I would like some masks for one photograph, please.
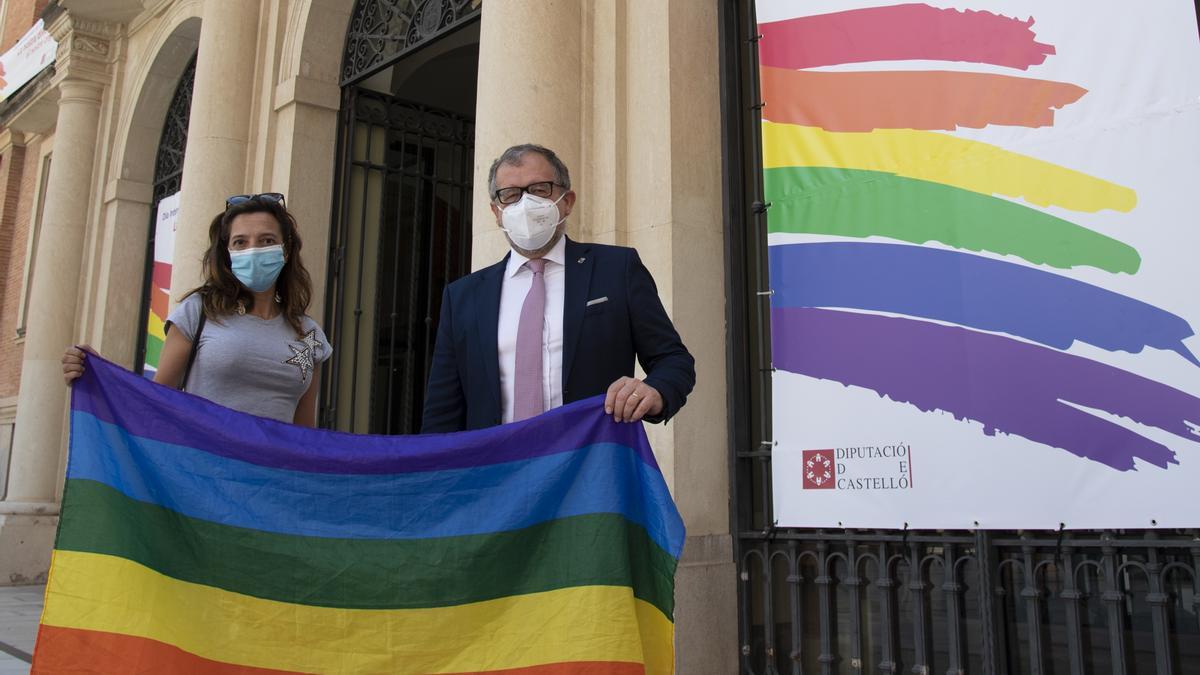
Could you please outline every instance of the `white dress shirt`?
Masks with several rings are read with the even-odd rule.
[[[548,410],[562,405],[563,314],[565,291],[565,253],[566,237],[562,236],[545,257],[544,279],[546,294],[543,329],[543,409]],[[502,422],[506,424],[513,421],[514,413],[515,367],[517,332],[522,307],[532,282],[532,273],[526,264],[528,260],[514,251],[509,257],[502,285],[498,321],[498,353],[503,417]]]

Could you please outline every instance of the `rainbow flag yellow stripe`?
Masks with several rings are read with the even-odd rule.
[[[41,623],[52,626],[122,634],[168,643],[204,658],[254,667],[304,672],[339,673],[383,672],[396,673],[438,673],[477,672],[561,662],[643,662],[645,655],[658,656],[645,665],[647,673],[671,673],[672,622],[656,608],[634,597],[629,586],[581,586],[456,606],[409,610],[346,609],[277,602],[176,580],[119,557],[56,550],[53,562],[55,574],[47,591],[64,600],[48,605]],[[205,625],[229,625],[238,641],[228,642],[228,634],[196,629]],[[597,628],[603,631],[604,640],[596,639]]]

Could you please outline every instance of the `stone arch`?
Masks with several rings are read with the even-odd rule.
[[[176,11],[164,21],[151,42],[147,53],[155,55],[141,61],[131,80],[136,83],[131,105],[123,115],[115,148],[119,150],[113,168],[119,179],[149,185],[153,179],[155,155],[167,109],[180,77],[189,62],[196,53],[200,34],[200,2],[188,2],[176,6]]]
[[[96,251],[99,268],[96,288],[97,310],[94,323],[89,332],[93,345],[122,364],[131,368],[144,328],[137,324],[143,302],[142,291],[144,271],[140,259],[145,248],[149,225],[156,155],[167,111],[181,76],[198,49],[201,1],[191,0],[174,6],[151,35],[142,56],[130,59],[128,105],[119,113],[107,173],[109,177],[103,199],[99,245]],[[140,264],[128,264],[133,259]]]
[[[275,130],[274,166],[270,172],[272,188],[288,195],[288,206],[296,217],[305,246],[305,263],[314,280],[314,299],[309,313],[319,319],[323,316],[329,230],[328,221],[331,214],[338,113],[341,97],[338,75],[341,65],[344,40],[352,3],[341,0],[301,0],[288,18],[282,42],[279,72],[274,92]]]

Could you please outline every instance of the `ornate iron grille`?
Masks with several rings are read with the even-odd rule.
[[[164,197],[180,191],[196,67],[196,59],[194,55],[182,74],[168,109],[156,157],[153,191],[154,206]]]
[[[349,25],[343,62],[342,87],[357,82],[389,66],[406,53],[419,45],[464,25],[479,14],[478,2],[470,0],[357,0]]]
[[[1200,531],[920,531],[777,528],[773,523],[771,486],[771,373],[765,214],[771,205],[763,203],[759,130],[763,102],[759,98],[754,0],[722,0],[720,7],[725,158],[726,236],[730,334],[729,357],[733,514],[739,575],[740,671],[747,674],[854,673],[1063,673],[1200,673]]]
[[[944,673],[1200,673],[1200,540],[1194,532],[952,532],[766,530],[740,533],[742,673],[823,673],[881,672]]]
[[[144,335],[150,309],[150,295],[156,234],[156,218],[158,205],[162,199],[179,191],[181,185],[196,67],[196,56],[193,56],[182,73],[168,108],[156,155],[146,252],[144,266],[145,270],[141,297],[146,298],[139,313],[137,351],[134,360],[136,372],[143,373],[148,341]]]
[[[414,433],[418,432],[444,286],[469,271],[474,127],[471,119],[376,92],[349,87],[344,95],[337,219],[331,237],[331,269],[326,322],[335,350],[324,385],[322,425],[360,433]]]

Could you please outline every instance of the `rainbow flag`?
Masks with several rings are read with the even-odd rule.
[[[148,382],[94,356],[72,394],[70,456],[60,522],[32,672],[379,673],[670,673],[673,669],[673,581],[685,531],[641,426],[612,423],[596,398],[568,405],[532,420],[481,431],[413,437],[362,436],[292,426],[228,410],[202,399]]]

